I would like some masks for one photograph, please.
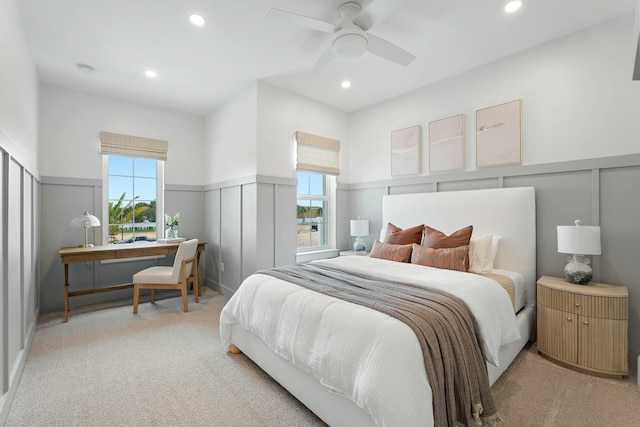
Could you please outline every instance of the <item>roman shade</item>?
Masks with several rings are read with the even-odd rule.
[[[119,155],[131,157],[139,157],[151,159],[167,161],[168,141],[114,133],[104,131],[100,133],[101,149],[101,153],[107,155]]]
[[[295,135],[297,150],[297,156],[296,169],[301,170],[317,172],[333,175],[339,175],[340,171],[339,166],[339,159],[340,141],[299,131],[296,131]]]

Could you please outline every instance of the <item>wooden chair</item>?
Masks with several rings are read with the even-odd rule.
[[[153,305],[155,301],[155,293],[156,289],[180,289],[182,293],[182,297],[184,308],[184,313],[188,312],[188,305],[187,286],[190,281],[193,285],[195,298],[195,302],[199,303],[199,284],[197,258],[198,239],[193,239],[187,241],[181,242],[176,253],[173,266],[157,266],[151,267],[134,274],[133,279],[134,288],[133,313],[137,315],[139,299],[139,293],[140,289],[151,289],[151,299],[150,301]]]

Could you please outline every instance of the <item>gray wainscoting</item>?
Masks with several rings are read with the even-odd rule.
[[[0,279],[1,283],[0,302],[0,424],[4,423],[23,370],[39,316],[40,296],[38,282],[40,253],[38,244],[40,233],[39,225],[40,217],[40,182],[36,176],[0,146]]]

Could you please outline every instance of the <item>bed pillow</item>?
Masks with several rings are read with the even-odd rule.
[[[411,258],[411,263],[420,265],[466,272],[467,270],[466,263],[468,259],[468,245],[460,246],[453,248],[431,248],[413,244]]]
[[[388,223],[383,242],[400,245],[405,245],[415,243],[420,244],[422,241],[424,226],[423,224],[405,229],[398,227],[391,223]]]
[[[493,235],[485,234],[486,235],[475,236],[471,237],[469,248],[469,261],[470,259],[469,271],[476,273],[485,274],[491,272],[494,267],[494,261],[497,254],[501,237]]]
[[[454,232],[447,236],[446,234],[429,226],[425,226],[424,235],[422,246],[433,248],[452,248],[469,245],[474,226],[470,225]],[[469,260],[467,255],[466,266],[465,272],[469,270]]]
[[[411,244],[401,245],[392,244],[385,242],[380,242],[379,240],[375,240],[369,256],[371,257],[400,262],[408,262],[411,260],[412,246]]]

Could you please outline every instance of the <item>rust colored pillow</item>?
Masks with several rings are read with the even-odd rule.
[[[454,232],[448,236],[440,231],[425,225],[424,239],[423,240],[422,246],[433,248],[453,248],[463,246],[468,246],[470,241],[474,226],[470,225]],[[467,255],[466,264],[465,262],[467,272],[469,268],[469,259]]]
[[[391,223],[388,223],[383,242],[392,244],[403,245],[415,243],[420,244],[422,241],[422,237],[424,228],[424,224],[405,229],[400,228]]]
[[[411,264],[416,264],[444,269],[447,269],[466,272],[468,268],[466,264],[468,259],[468,245],[461,246],[453,248],[430,248],[413,244],[411,259]]]
[[[409,262],[411,258],[412,248],[412,244],[402,245],[390,244],[385,242],[381,242],[376,239],[369,255],[371,257],[394,261],[401,262]]]

